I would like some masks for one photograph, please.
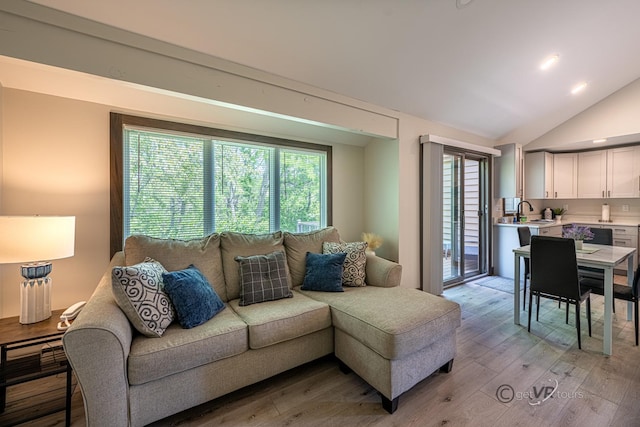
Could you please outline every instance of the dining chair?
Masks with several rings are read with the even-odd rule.
[[[592,244],[609,245],[609,246],[613,245],[613,238],[612,229],[596,228],[591,228],[591,232],[593,233],[594,237],[590,240],[587,241],[587,243]],[[579,267],[579,272],[582,277],[591,277],[599,279],[604,280],[604,273],[602,269],[595,268],[591,267]]]
[[[525,246],[530,244],[531,238],[531,234],[529,226],[522,226],[517,228],[520,247]],[[527,281],[530,280],[530,262],[528,258],[523,258],[524,264],[524,281],[523,304],[523,310],[527,309],[526,308]]]
[[[639,315],[638,311],[639,305],[640,267],[638,267],[635,272],[633,281],[631,286],[618,284],[613,283],[613,298],[623,300],[632,302],[634,305],[634,318],[635,340],[635,345],[638,346],[639,338]],[[582,291],[591,291],[598,288],[597,287],[600,283],[598,279],[586,278],[581,280],[581,287]]]
[[[604,270],[593,267],[579,267],[579,274],[582,279],[589,279],[587,287],[589,286],[592,294],[604,295]],[[589,240],[588,243],[606,245],[613,245],[613,238],[612,229],[596,228],[591,228],[591,230],[594,235],[593,239]],[[615,314],[615,300],[613,303],[613,311]]]
[[[579,281],[575,244],[575,240],[556,237],[540,236],[532,236],[530,250],[530,261],[531,273],[528,316],[529,320],[528,329],[530,333],[533,298],[535,295],[537,300],[536,321],[539,320],[540,297],[561,301],[565,301],[576,306],[575,318],[578,340],[578,348],[581,349],[580,307],[582,302],[586,301],[589,337],[591,334],[591,318],[590,293],[588,289],[582,290]]]

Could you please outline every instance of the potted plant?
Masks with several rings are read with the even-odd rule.
[[[593,239],[594,235],[588,226],[571,225],[570,227],[563,228],[563,238],[570,238],[575,240],[576,249],[582,249],[583,241]]]
[[[559,223],[562,219],[562,215],[567,211],[563,208],[553,208],[552,211],[554,216]]]

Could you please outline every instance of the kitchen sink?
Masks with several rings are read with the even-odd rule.
[[[556,220],[542,219],[537,219],[535,220],[531,220],[527,222],[532,223],[538,223],[542,224],[547,223],[554,223],[555,221]]]

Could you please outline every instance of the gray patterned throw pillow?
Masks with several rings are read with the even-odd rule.
[[[290,288],[290,282],[286,266],[286,259],[284,251],[276,251],[266,255],[242,256],[237,256],[234,258],[239,264],[239,269],[241,284],[240,300],[239,305],[244,306],[256,303],[294,297]]]
[[[343,252],[347,254],[343,265],[342,283],[344,286],[359,287],[366,286],[365,280],[366,274],[366,255],[365,251],[367,247],[367,242],[336,243],[330,242],[323,242],[323,254],[333,254]]]
[[[136,330],[148,337],[160,337],[175,318],[173,305],[163,289],[162,274],[167,272],[163,266],[157,261],[147,258],[144,262],[126,267],[115,266],[112,270],[112,290],[116,301]]]

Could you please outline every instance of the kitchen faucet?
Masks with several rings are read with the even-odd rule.
[[[520,222],[521,214],[521,205],[525,203],[529,205],[529,211],[531,212],[535,211],[529,201],[524,200],[520,202],[519,202],[517,206],[516,212],[516,216],[517,222]]]

